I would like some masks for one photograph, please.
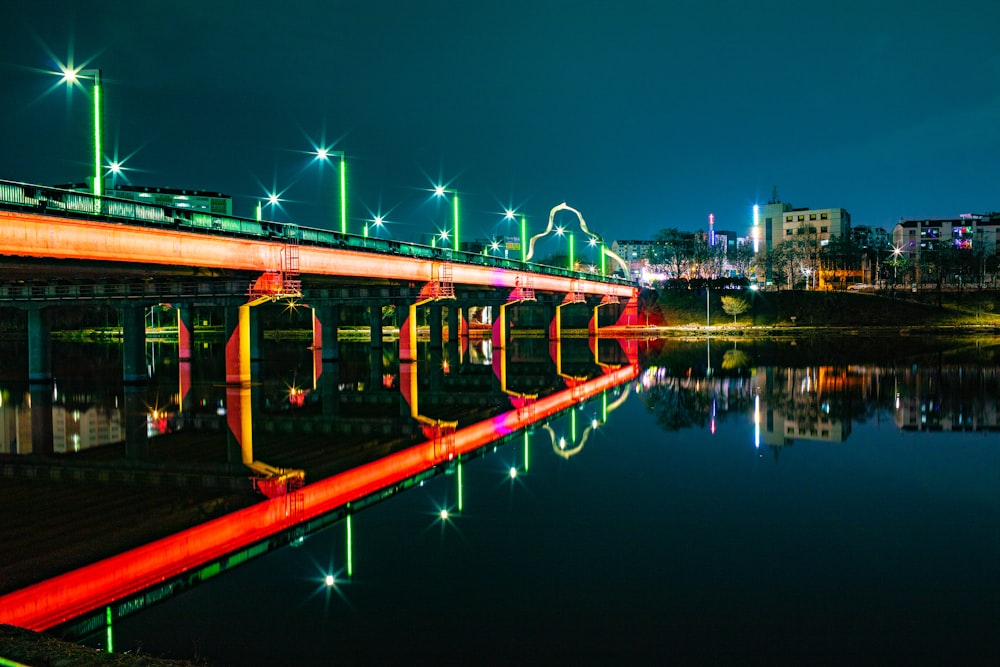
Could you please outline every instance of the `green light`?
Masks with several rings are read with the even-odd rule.
[[[574,236],[571,232],[569,235],[568,233],[569,249],[569,270],[573,271],[575,267],[574,248]]]
[[[346,543],[347,541],[346,550],[347,576],[351,577],[353,573],[353,560],[352,553],[353,549],[352,528],[352,517],[349,513],[346,520]]]
[[[367,223],[366,223],[363,228],[363,234],[364,238],[368,238],[369,236],[369,227]]]
[[[453,206],[454,214],[454,243],[453,248],[456,252],[460,250],[459,237],[459,199],[456,191],[454,194]]]
[[[605,243],[601,242],[600,247],[600,263],[601,273],[602,277],[606,275],[606,267],[605,260],[606,260],[604,252],[604,244]]]
[[[576,413],[574,409],[570,414],[571,418],[571,440],[574,444],[576,441]]]
[[[102,105],[101,78],[100,69],[95,72],[94,87],[94,184],[93,189],[95,197],[101,197],[103,193],[102,151]]]
[[[258,222],[261,221],[262,217],[262,208],[261,203],[259,200],[256,205],[256,219]]]
[[[340,186],[340,203],[341,225],[341,233],[347,234],[347,214],[346,191],[346,160],[344,154],[341,152]]]
[[[458,499],[457,508],[460,513],[463,509],[463,501],[464,491],[463,486],[462,465],[460,459],[457,464],[457,477]]]
[[[529,467],[529,435],[526,429],[524,432],[524,469],[527,474]]]
[[[112,617],[112,610],[110,606],[106,606],[106,649],[107,653],[113,653],[113,640]]]
[[[526,252],[527,254],[527,241],[526,218],[523,214],[521,217],[521,261],[526,263],[527,259]]]
[[[605,391],[602,395],[602,423],[607,423],[607,392]]]

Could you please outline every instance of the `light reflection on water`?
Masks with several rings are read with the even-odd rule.
[[[998,648],[992,637],[1000,619],[1000,443],[997,438],[998,366],[990,354],[879,365],[861,357],[857,363],[765,365],[772,352],[752,351],[726,369],[721,348],[706,369],[703,342],[686,365],[681,344],[645,357],[642,377],[610,401],[593,400],[531,430],[526,443],[516,438],[352,517],[349,578],[347,528],[343,522],[118,623],[114,629],[118,651],[142,643],[144,654],[199,655],[220,664],[285,664],[419,662],[773,662],[856,662],[874,657],[889,662],[996,663]]]

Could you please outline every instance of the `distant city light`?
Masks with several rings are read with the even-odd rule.
[[[333,587],[335,583],[335,579],[333,575],[328,574],[325,578],[324,582],[327,587]]]

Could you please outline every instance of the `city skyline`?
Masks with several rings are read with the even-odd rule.
[[[891,228],[899,218],[945,218],[1000,209],[996,195],[1000,48],[990,34],[1000,15],[993,3],[849,2],[825,9],[792,2],[626,3],[519,3],[472,7],[446,2],[355,7],[348,3],[283,3],[280,15],[268,2],[174,2],[168,7],[44,1],[16,8],[1,29],[0,63],[6,92],[0,141],[0,178],[52,184],[79,181],[90,174],[90,112],[86,87],[66,93],[49,73],[61,65],[102,69],[105,94],[105,158],[124,162],[125,176],[136,185],[217,191],[234,196],[234,214],[252,218],[256,202],[273,189],[284,193],[278,219],[334,229],[340,214],[336,164],[319,165],[309,153],[322,147],[347,154],[349,231],[381,215],[394,238],[417,241],[448,220],[450,208],[430,195],[438,183],[460,192],[465,239],[504,232],[504,208],[525,212],[533,232],[542,228],[550,209],[564,201],[583,213],[590,228],[606,239],[647,238],[662,228],[705,229],[711,212],[717,228],[746,233],[752,221],[752,204],[769,201],[773,188],[796,207],[845,207],[856,224]]]

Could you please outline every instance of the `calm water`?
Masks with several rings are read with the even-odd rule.
[[[352,516],[349,578],[347,528],[343,521],[115,624],[114,649],[187,658],[197,655],[217,665],[366,664],[853,663],[999,664],[1000,658],[1000,430],[1000,371],[992,344],[939,345],[901,352],[897,340],[765,344],[659,342],[642,351],[640,377],[465,462]]]

